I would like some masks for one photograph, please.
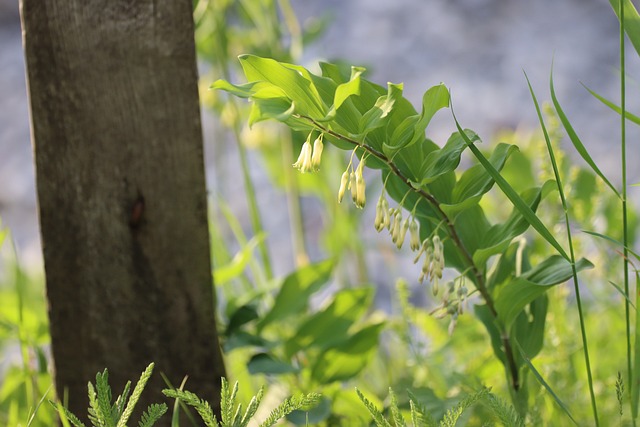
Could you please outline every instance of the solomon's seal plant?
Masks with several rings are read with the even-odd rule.
[[[420,113],[402,95],[403,85],[389,83],[386,89],[363,78],[364,68],[354,67],[348,70],[333,64],[320,63],[321,75],[314,74],[302,67],[252,55],[242,55],[240,61],[248,83],[236,85],[224,80],[216,81],[212,86],[251,101],[250,124],[269,119],[280,121],[294,130],[305,132],[309,135],[294,166],[303,173],[319,169],[323,143],[328,142],[337,147],[351,152],[351,159],[341,178],[337,196],[340,202],[349,190],[354,204],[361,209],[366,203],[364,167],[381,170],[383,188],[377,202],[374,226],[377,231],[387,230],[396,247],[402,247],[408,234],[409,245],[420,267],[419,280],[430,282],[433,294],[441,298],[440,316],[451,316],[453,326],[469,294],[478,293],[480,300],[473,312],[488,330],[495,355],[503,364],[514,404],[522,413],[526,412],[526,394],[523,375],[530,366],[530,360],[541,350],[548,302],[545,294],[549,287],[564,282],[572,276],[572,264],[563,252],[533,264],[516,239],[532,224],[539,231],[542,225],[533,215],[542,200],[556,185],[551,181],[518,194],[513,191],[507,194],[516,206],[503,222],[492,222],[479,203],[497,180],[504,191],[506,185],[498,174],[517,146],[501,143],[486,157],[475,146],[481,141],[473,131],[460,128],[441,147],[426,137],[425,133],[433,115],[450,104],[449,90],[441,83],[424,92]],[[480,162],[464,170],[459,167],[461,155],[468,147]],[[451,283],[441,284],[445,267],[456,273]],[[578,260],[575,265],[578,271],[591,265],[587,260]]]

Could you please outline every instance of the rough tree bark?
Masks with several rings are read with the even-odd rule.
[[[220,379],[224,369],[215,326],[202,143],[192,18],[190,0],[21,0],[21,6],[37,178],[37,186],[57,391],[60,395],[68,388],[70,409],[77,414],[87,414],[86,386],[106,366],[118,395],[127,379],[135,381],[149,362],[156,362],[156,371],[139,406],[164,400],[160,392],[164,385],[158,372],[164,372],[176,387],[189,374],[188,389],[218,405]]]

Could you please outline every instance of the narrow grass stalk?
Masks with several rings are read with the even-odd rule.
[[[233,131],[237,147],[240,157],[241,168],[244,182],[246,197],[248,205],[250,218],[254,233],[258,234],[264,231],[257,200],[255,188],[250,172],[247,155],[247,150],[242,142],[241,137],[239,122],[237,117],[238,113],[238,109],[234,99],[230,97],[229,102],[234,110],[234,116]],[[264,239],[258,246],[259,253],[262,260],[267,281],[273,278],[273,273],[272,264],[268,250],[267,244]],[[225,78],[229,77],[227,72]]]
[[[567,204],[563,188],[562,182],[554,152],[541,112],[538,102],[530,82],[525,72],[525,75],[541,126],[552,166],[563,209],[569,249],[569,253],[577,305],[583,346],[583,350],[586,368],[595,426],[599,426],[597,407],[593,385],[588,346],[584,317],[579,285],[575,263],[575,256]]]
[[[625,60],[625,21],[623,0],[619,0],[619,15],[620,29],[619,38],[620,60],[620,96],[621,120],[620,124],[621,136],[621,145],[622,203],[623,237],[623,270],[624,278],[625,306],[626,335],[627,345],[627,358],[628,380],[632,390],[629,394],[633,425],[636,425],[635,421],[637,417],[638,408],[637,399],[633,399],[638,395],[632,391],[637,388],[634,379],[632,359],[631,324],[629,299],[630,294],[629,290],[628,231],[627,184],[626,157],[626,91]]]

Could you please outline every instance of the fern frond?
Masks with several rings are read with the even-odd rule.
[[[409,391],[410,401],[409,399],[412,421],[414,427],[422,426],[427,427],[438,427],[437,423],[420,403],[417,402],[414,395]]]
[[[112,415],[111,405],[112,395],[111,389],[108,382],[108,372],[106,368],[102,373],[96,373],[96,382],[95,386],[97,395],[98,412],[98,416],[101,422],[101,426],[106,427],[114,427],[115,424]]]
[[[390,405],[391,412],[393,421],[396,427],[406,427],[406,422],[402,415],[401,415],[396,396],[392,389],[393,388],[389,388],[389,395],[391,400]]]
[[[166,404],[162,403],[163,404],[153,404],[149,406],[147,410],[142,414],[141,419],[139,423],[139,427],[152,427],[155,423],[168,409]]]
[[[154,363],[150,363],[147,367],[143,372],[135,387],[129,400],[128,401],[120,419],[119,419],[116,427],[126,427],[126,424],[140,398],[141,394],[145,387],[152,373],[154,367]]]
[[[239,427],[241,421],[242,411],[242,404],[238,404],[235,412],[232,419],[232,423],[229,424],[229,427]]]
[[[221,395],[221,417],[222,425],[226,427],[232,425],[232,413],[233,413],[235,397],[237,393],[238,386],[238,382],[235,383],[233,392],[230,393],[229,388],[229,384],[226,378],[222,378]]]
[[[196,394],[184,390],[166,389],[162,392],[168,397],[178,399],[182,401],[196,410],[205,423],[206,427],[221,427],[214,415],[211,407],[207,401],[200,399]]]
[[[380,410],[363,395],[357,387],[356,390],[358,396],[365,406],[369,411],[375,422],[377,427],[393,427],[389,423],[384,417]]]
[[[120,420],[124,411],[125,406],[129,396],[131,384],[131,381],[127,381],[124,388],[123,393],[117,398],[115,403],[113,407],[113,417],[116,422]]]
[[[90,381],[88,384],[88,396],[89,400],[88,417],[94,427],[101,427],[103,424],[100,417],[100,412],[97,394],[93,385]]]
[[[251,419],[255,414],[262,399],[264,393],[264,389],[262,386],[258,391],[257,395],[252,398],[242,419],[240,423],[240,427],[246,427]]]
[[[285,399],[285,401],[273,410],[264,422],[260,424],[260,427],[272,427],[276,422],[295,410],[308,408],[314,406],[319,402],[321,395],[316,393],[309,393],[309,394]]]
[[[489,391],[488,387],[483,389],[466,397],[461,401],[454,407],[448,410],[445,414],[440,424],[441,427],[454,427],[463,412],[485,396]]]
[[[86,427],[78,418],[63,405],[49,400],[50,403],[62,417],[63,416],[75,426],[73,427]]]
[[[503,425],[510,427],[525,427],[524,421],[520,416],[513,406],[502,399],[489,392],[486,395],[483,400]]]

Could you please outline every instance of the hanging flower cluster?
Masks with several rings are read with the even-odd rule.
[[[366,201],[366,186],[363,174],[366,158],[364,155],[354,172],[352,164],[353,158],[353,153],[352,158],[347,168],[342,174],[340,187],[338,193],[338,202],[340,203],[342,200],[346,191],[350,189],[353,203],[360,209],[364,208]]]
[[[441,319],[449,315],[451,317],[448,329],[449,334],[452,334],[456,325],[459,315],[463,314],[466,306],[466,302],[468,294],[468,290],[465,284],[465,280],[464,276],[460,276],[458,279],[448,282],[445,286],[445,290],[441,304],[433,312],[440,312],[434,316]]]
[[[298,169],[301,173],[314,172],[318,171],[320,165],[322,152],[324,147],[323,142],[323,136],[321,133],[315,140],[312,148],[311,141],[312,133],[310,133],[302,147],[300,154],[297,160],[293,165],[294,168]]]

